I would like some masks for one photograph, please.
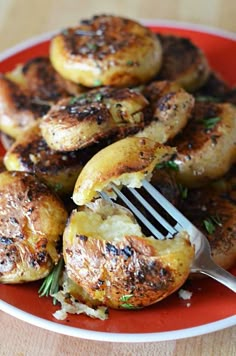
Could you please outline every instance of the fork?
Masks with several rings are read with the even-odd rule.
[[[209,243],[205,235],[198,229],[175,207],[155,188],[146,180],[143,179],[142,186],[145,190],[160,207],[165,210],[165,215],[168,215],[174,223],[171,223],[155,209],[153,207],[140,193],[136,188],[127,188],[135,199],[139,202],[144,209],[150,213],[155,220],[155,226],[127,197],[117,186],[112,183],[111,185],[112,189],[121,200],[133,213],[151,233],[155,238],[160,239],[170,238],[179,232],[184,230],[188,232],[191,244],[195,247],[195,257],[191,269],[191,273],[200,273],[209,276],[233,291],[236,292],[236,277],[216,264],[211,257],[211,251]],[[100,196],[104,199],[112,203],[113,203],[110,197],[105,192],[100,192]],[[156,225],[162,226],[166,232],[166,233],[159,231]]]

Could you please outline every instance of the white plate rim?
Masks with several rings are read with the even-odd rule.
[[[163,332],[143,333],[114,333],[95,331],[73,327],[61,324],[38,317],[13,306],[1,300],[0,301],[0,310],[10,315],[35,326],[54,332],[65,335],[97,341],[138,343],[151,342],[175,340],[208,334],[217,331],[230,327],[236,326],[236,315],[225,318],[217,321],[194,327]]]
[[[189,328],[182,329],[163,332],[143,333],[113,333],[96,331],[78,328],[64,325],[38,317],[13,306],[10,304],[0,299],[0,310],[10,315],[35,326],[54,332],[61,334],[95,341],[118,342],[123,342],[138,343],[164,341],[175,340],[204,335],[210,333],[222,330],[236,325],[236,315],[231,316],[217,321]],[[152,26],[169,27],[175,29],[181,29],[210,34],[236,41],[236,33],[204,25],[178,21],[160,19],[154,20],[142,19],[144,20],[140,20],[145,26]],[[5,60],[21,51],[22,51],[49,39],[59,31],[51,31],[31,38],[3,51],[0,55],[0,61]]]

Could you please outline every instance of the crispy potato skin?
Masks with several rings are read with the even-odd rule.
[[[73,194],[73,200],[78,205],[83,205],[89,202],[97,195],[97,192],[107,188],[110,182],[121,183],[131,186],[141,186],[141,182],[144,177],[152,172],[157,163],[167,160],[175,153],[175,149],[171,148],[167,146],[163,146],[153,141],[146,138],[128,137],[110,145],[97,153],[85,166],[81,172],[76,182]]]
[[[39,108],[35,106],[30,102],[30,98],[26,95],[18,85],[12,81],[8,79],[2,75],[0,75],[0,130],[11,137],[16,138],[26,131],[28,127],[34,125],[36,120],[40,114]]]
[[[65,78],[88,87],[93,87],[103,85],[119,86],[120,87],[137,85],[148,81],[154,77],[160,68],[162,61],[162,49],[159,39],[148,29],[134,21],[119,17],[102,15],[93,17],[92,19],[81,22],[80,26],[73,28],[69,28],[56,36],[52,39],[50,47],[50,59],[55,69]]]
[[[161,43],[163,50],[163,62],[160,70],[157,77],[158,80],[168,80],[175,81],[182,87],[186,90],[191,92],[196,90],[201,87],[205,83],[208,78],[210,71],[209,65],[207,59],[202,50],[192,43],[189,39],[172,35],[168,35],[158,34],[157,36]]]
[[[235,220],[236,212],[236,193],[235,188],[225,192],[217,189],[213,186],[206,187],[190,190],[186,199],[183,200],[180,208],[184,213],[208,238],[211,248],[212,259],[219,265],[224,268],[227,269],[234,267],[236,259],[236,224]],[[204,226],[204,221],[207,220],[214,218],[217,223],[212,222],[214,230],[210,234]]]
[[[64,97],[68,97],[70,94],[74,95],[78,94],[83,90],[79,86],[71,82],[67,81],[58,74],[55,70],[51,64],[49,57],[36,57],[26,62],[22,68],[22,72],[25,80],[27,89],[31,96],[39,98],[41,100],[52,102],[52,103]]]
[[[179,86],[176,82],[164,81],[153,81],[150,85],[146,86],[143,92],[144,96],[150,101],[151,113],[151,121],[135,135],[138,137],[146,137],[160,143],[165,143],[177,135],[186,125],[190,117],[194,104],[194,97]]]
[[[186,234],[176,236],[173,240],[158,240],[141,236],[127,235],[120,239],[114,239],[112,230],[109,238],[104,239],[96,233],[92,234],[89,230],[89,218],[86,222],[86,214],[74,210],[71,215],[63,236],[63,244],[64,256],[66,263],[66,269],[69,277],[74,281],[93,299],[113,308],[133,309],[145,307],[158,301],[166,297],[182,285],[188,276],[192,260],[194,255],[194,251],[185,235]],[[105,219],[104,213],[102,214],[103,222]],[[112,208],[110,208],[110,214],[112,215]],[[115,217],[118,221],[120,217]],[[86,225],[88,229],[86,232]]]
[[[62,151],[70,151],[84,148],[101,140],[116,134],[117,139],[127,136],[130,132],[135,132],[144,126],[144,117],[143,110],[149,103],[142,94],[134,92],[127,88],[114,88],[104,87],[90,92],[77,97],[65,99],[60,101],[52,107],[50,111],[42,118],[40,126],[43,136],[50,147],[55,150]]]
[[[51,149],[44,140],[37,124],[26,131],[23,137],[17,139],[8,150],[4,156],[4,164],[9,171],[23,171],[35,174],[39,179],[43,181],[51,188],[60,195],[72,194],[78,175],[87,161],[100,149],[99,145],[84,150],[67,152],[59,152]]]
[[[33,175],[23,172],[4,172],[0,174],[0,222],[0,283],[19,283],[37,280],[46,276],[50,271],[54,263],[56,263],[59,257],[56,247],[59,241],[64,229],[67,217],[67,213],[61,201],[42,183],[36,179]],[[53,225],[51,219],[53,215]]]
[[[177,154],[175,158],[175,162],[180,167],[176,174],[177,180],[182,184],[189,187],[195,187],[203,185],[226,174],[236,159],[236,109],[231,104],[201,103],[196,103],[192,116],[183,131],[172,140],[171,145],[177,148]],[[218,120],[210,127],[206,126],[211,118]]]

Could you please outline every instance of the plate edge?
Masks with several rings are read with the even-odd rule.
[[[55,322],[38,317],[13,306],[1,300],[0,301],[0,310],[10,315],[30,324],[56,333],[74,337],[96,341],[114,342],[119,343],[119,342],[140,343],[177,340],[189,338],[191,337],[204,335],[231,327],[236,326],[236,315],[231,316],[214,322],[194,327],[171,331],[147,333],[115,333],[83,329],[60,324]]]

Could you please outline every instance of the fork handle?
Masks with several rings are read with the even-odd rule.
[[[206,275],[214,279],[220,283],[224,285],[236,293],[236,277],[234,276],[230,273],[216,264],[211,258],[207,262],[200,266],[192,267],[191,270],[192,273],[201,273]]]

